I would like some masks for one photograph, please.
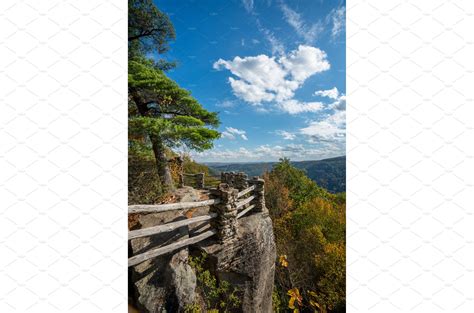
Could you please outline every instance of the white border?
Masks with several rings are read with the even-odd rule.
[[[117,312],[126,310],[127,296],[126,246],[127,118],[127,4],[126,0],[74,1],[1,0],[0,5],[0,168],[1,234],[0,257],[0,312]]]
[[[474,229],[473,207],[474,199],[473,179],[474,174],[474,109],[472,101],[474,94],[474,34],[474,1],[361,1],[347,0],[347,84],[348,106],[347,158],[348,162],[347,223],[347,270],[348,312],[474,312],[474,292],[473,283],[474,255],[473,249]]]
[[[0,4],[0,153],[1,183],[0,308],[1,312],[22,311],[72,311],[85,312],[125,310],[126,302],[126,1],[68,1],[2,0]],[[347,5],[348,185],[348,312],[472,312],[474,308],[473,267],[473,143],[473,105],[473,1],[348,1]]]

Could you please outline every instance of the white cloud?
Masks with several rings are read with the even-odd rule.
[[[248,140],[248,138],[246,135],[246,131],[238,129],[231,127],[226,127],[226,130],[221,133],[222,138],[224,138],[232,140],[236,139],[236,136],[241,138],[244,140]]]
[[[213,64],[213,68],[219,70],[225,68],[238,78],[230,77],[228,79],[230,84],[235,95],[253,105],[258,106],[265,102],[269,102],[276,101],[277,107],[292,114],[315,111],[319,110],[319,104],[315,102],[307,103],[302,103],[296,100],[292,99],[296,90],[301,87],[305,80],[314,74],[328,70],[330,66],[325,52],[317,48],[303,45],[300,45],[297,49],[279,58],[263,55],[244,57],[237,56],[232,60],[226,60],[220,59]]]
[[[332,103],[329,106],[330,109],[338,110],[342,111],[346,110],[346,97],[345,95],[341,95]]]
[[[243,147],[234,150],[226,149],[210,150],[202,152],[193,152],[195,158],[203,161],[236,162],[269,161],[276,161],[281,158],[285,157],[295,161],[300,160],[314,160],[338,156],[345,154],[344,145],[329,143],[324,143],[316,146],[311,146],[300,144],[291,144],[280,146],[262,145],[252,149],[248,149]]]
[[[259,104],[263,101],[270,101],[274,100],[276,95],[271,92],[266,92],[271,90],[277,92],[283,91],[284,90],[269,89],[265,89],[265,86],[261,86],[249,83],[243,80],[237,80],[231,77],[230,76],[229,82],[233,90],[233,92],[237,97],[242,99],[255,105]]]
[[[221,133],[221,138],[225,138],[227,139],[234,140],[235,138],[235,136],[234,135],[229,133],[225,131]]]
[[[272,53],[272,55],[280,55],[284,54],[285,48],[282,42],[276,38],[276,37],[273,32],[272,32],[263,26],[258,18],[257,17],[256,22],[257,28],[262,34],[265,39],[270,45]]]
[[[227,61],[220,59],[213,65],[215,69],[225,68],[240,79],[229,77],[229,81],[235,95],[240,98],[246,101],[254,104],[271,101],[276,99],[280,100],[288,98],[292,96],[294,90],[299,86],[295,81],[285,79],[288,73],[273,57],[268,57],[266,54],[253,57],[246,57],[242,58],[238,56],[231,61]]]
[[[293,99],[289,99],[291,100],[285,100],[278,103],[278,104],[281,109],[282,110],[291,114],[297,114],[307,112],[315,112],[321,110],[323,107],[323,103],[319,102],[303,102]]]
[[[246,133],[244,130],[240,130],[232,127],[226,127],[226,130],[230,132],[238,135],[242,135]]]
[[[297,136],[293,133],[287,131],[281,130],[277,131],[276,133],[282,137],[284,138],[282,139],[289,140],[294,140],[296,137]]]
[[[338,36],[344,29],[345,25],[345,7],[343,6],[332,10],[329,16],[331,19],[332,23],[332,27],[331,36],[334,41]]]
[[[242,3],[247,13],[251,15],[255,20],[256,25],[258,30],[262,34],[266,41],[270,44],[272,55],[282,55],[285,50],[283,43],[275,36],[273,32],[272,32],[262,25],[259,18],[258,19],[258,14],[255,9],[255,4],[254,0],[242,0]],[[254,39],[252,41],[254,45],[261,41]],[[267,6],[271,6],[271,0],[267,0]]]
[[[292,26],[295,31],[300,37],[304,39],[306,43],[312,43],[323,29],[319,22],[311,25],[306,24],[299,13],[295,11],[290,8],[283,2],[280,7],[284,15],[286,22],[291,26]]]
[[[346,97],[344,94],[340,94],[337,88],[335,86],[334,88],[327,90],[320,90],[315,92],[314,95],[317,96],[326,97],[331,99],[334,100],[328,107],[329,109],[340,110],[345,110],[346,108]]]
[[[335,111],[334,113],[321,120],[315,121],[310,122],[308,126],[300,129],[300,133],[308,137],[310,142],[333,141],[340,141],[345,140],[346,126],[346,111]]]
[[[339,95],[338,89],[335,86],[334,88],[327,90],[320,90],[315,92],[314,95],[318,96],[327,97],[333,99],[337,99]]]
[[[315,47],[310,46],[300,45],[297,50],[294,50],[289,53],[288,56],[283,56],[280,60],[280,62],[284,67],[292,76],[295,80],[299,82],[303,82],[309,77],[317,73],[325,71],[330,69],[330,65],[327,60],[327,56],[325,52]]]
[[[236,104],[235,102],[231,100],[226,99],[222,101],[221,101],[216,104],[217,107],[226,108],[231,108],[235,106]]]

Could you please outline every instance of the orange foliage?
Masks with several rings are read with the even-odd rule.
[[[282,160],[271,172],[264,175],[265,183],[265,199],[273,224],[279,264],[276,268],[275,281],[278,303],[288,303],[293,312],[305,312],[334,313],[345,312],[345,194],[334,195],[316,185],[313,181],[309,180],[303,172],[291,166],[287,160]]]

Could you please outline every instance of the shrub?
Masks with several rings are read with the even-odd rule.
[[[238,308],[241,302],[237,292],[239,292],[237,288],[231,286],[230,283],[224,280],[218,281],[216,277],[204,266],[207,256],[204,252],[199,256],[189,258],[189,263],[196,272],[198,287],[202,294],[206,305],[207,312],[214,312],[218,313],[229,312],[230,310]],[[196,304],[188,308],[186,312],[191,312],[196,313],[202,311],[194,311],[201,308]]]
[[[156,165],[154,160],[142,155],[136,154],[129,154],[128,163],[129,164],[128,171],[128,204],[151,204],[160,202],[164,194],[158,174]]]

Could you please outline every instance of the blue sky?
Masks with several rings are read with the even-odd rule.
[[[288,157],[292,160],[316,160],[345,154],[345,1],[333,0],[309,0],[287,1],[264,0],[198,1],[168,1],[154,0],[159,9],[168,14],[176,30],[176,38],[165,58],[179,62],[177,68],[167,74],[185,88],[208,110],[220,112],[222,138],[216,141],[214,149],[199,153],[188,151],[197,160],[203,162],[238,162],[275,161],[282,157]]]

